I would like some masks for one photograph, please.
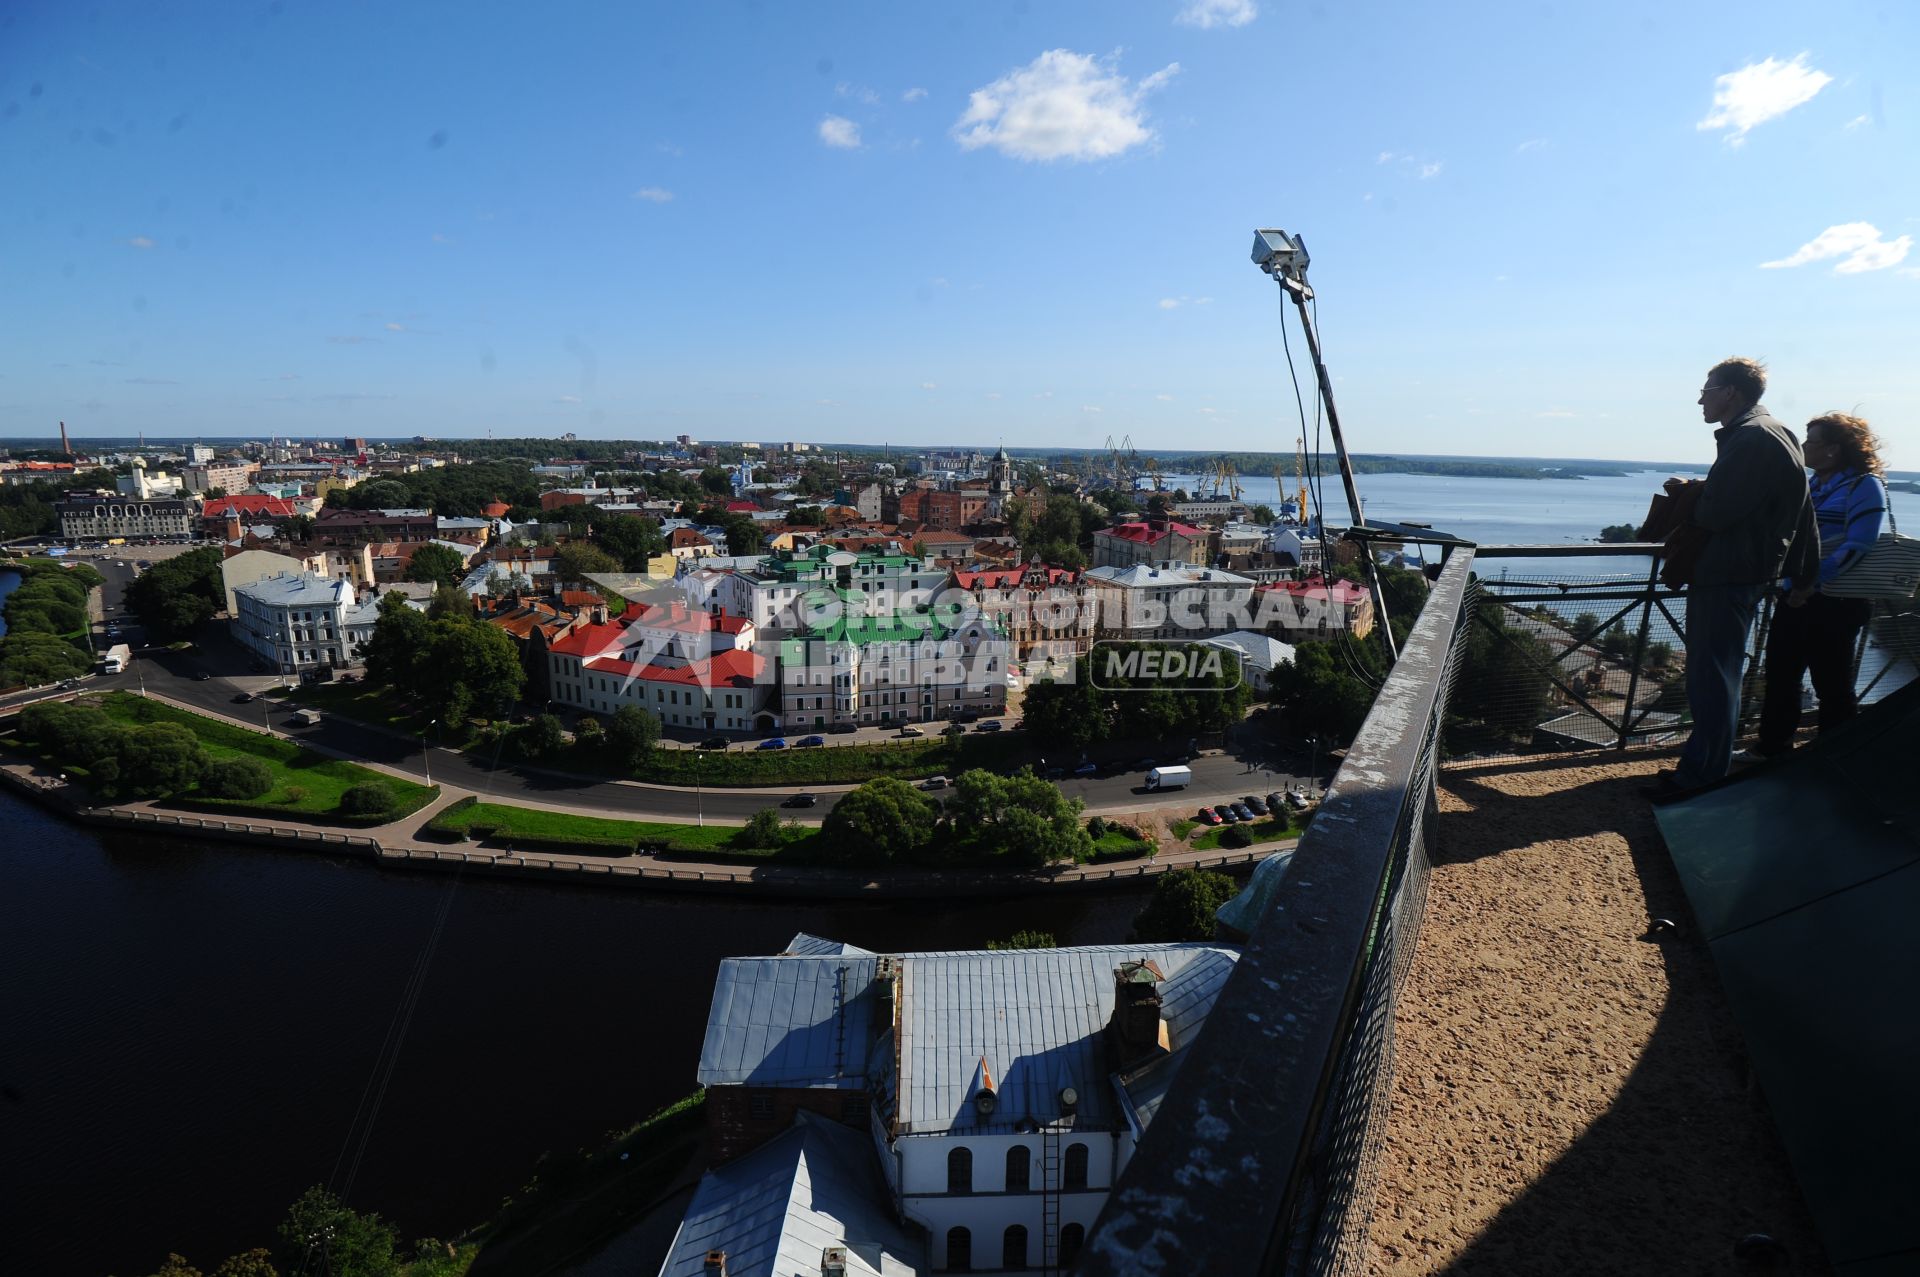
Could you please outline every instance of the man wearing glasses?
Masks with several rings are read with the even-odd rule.
[[[1657,799],[1675,797],[1724,777],[1729,770],[1739,710],[1743,657],[1758,605],[1770,585],[1784,574],[1796,585],[1813,581],[1818,561],[1818,545],[1801,449],[1794,435],[1759,404],[1766,385],[1765,368],[1755,360],[1732,357],[1711,368],[1698,400],[1705,422],[1716,425],[1716,458],[1693,507],[1692,522],[1708,533],[1687,592],[1685,680],[1693,728],[1675,771],[1663,774],[1650,794]],[[1684,481],[1669,479],[1667,489],[1675,492]]]

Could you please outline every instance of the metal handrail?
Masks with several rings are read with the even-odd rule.
[[[1391,1032],[1379,1017],[1379,991],[1390,994],[1400,947],[1411,947],[1408,920],[1417,929],[1419,896],[1400,908],[1400,886],[1423,887],[1439,731],[1470,596],[1471,547],[1452,551],[1315,820],[1301,839],[1274,905],[1256,927],[1161,1107],[1106,1206],[1078,1270],[1098,1277],[1175,1271],[1223,1277],[1312,1269],[1326,1261],[1313,1250],[1342,1206],[1327,1189],[1352,1168],[1332,1168],[1328,1149],[1357,1142],[1352,1122],[1367,1119],[1371,1106],[1349,1101],[1379,1078],[1378,1042],[1360,1042],[1364,1035]]]

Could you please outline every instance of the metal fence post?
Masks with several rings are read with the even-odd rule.
[[[1636,704],[1635,700],[1647,649],[1654,595],[1658,585],[1660,558],[1654,555],[1647,579],[1646,594],[1642,603],[1640,623],[1637,630],[1625,702],[1622,712],[1617,749],[1624,750],[1628,747]]]

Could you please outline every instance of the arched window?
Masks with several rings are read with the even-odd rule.
[[[1002,1269],[1013,1270],[1025,1269],[1027,1264],[1028,1233],[1026,1227],[1019,1225],[1011,1225],[1005,1231],[1003,1237],[1003,1251],[1001,1265]]]
[[[1028,1191],[1030,1187],[1030,1175],[1031,1157],[1028,1149],[1023,1145],[1016,1144],[1008,1149],[1006,1154],[1005,1187],[1007,1192],[1021,1192]]]
[[[970,1231],[964,1227],[955,1227],[948,1231],[946,1239],[947,1270],[952,1271],[966,1271],[971,1269],[971,1242]]]
[[[969,1148],[962,1146],[951,1149],[947,1160],[948,1194],[970,1194],[972,1190],[972,1156]]]
[[[1085,1143],[1072,1143],[1065,1149],[1063,1164],[1063,1188],[1070,1190],[1085,1189],[1088,1185],[1089,1150]]]
[[[1069,1223],[1062,1228],[1059,1237],[1059,1246],[1058,1263],[1061,1268],[1068,1268],[1075,1262],[1084,1242],[1084,1227],[1077,1223]]]

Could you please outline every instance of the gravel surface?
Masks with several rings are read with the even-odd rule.
[[[1672,756],[1664,752],[1503,760],[1448,769],[1442,780],[1440,838],[1419,949],[1398,1005],[1396,1072],[1366,1251],[1366,1272],[1377,1274],[1695,1274],[1827,1271],[1815,1233],[1760,1095],[1749,1083],[1743,1048],[1704,944],[1693,936],[1683,893],[1639,788]],[[1678,937],[1645,938],[1655,916],[1679,920]],[[1770,1234],[1784,1250],[1741,1243],[1753,1233]]]

